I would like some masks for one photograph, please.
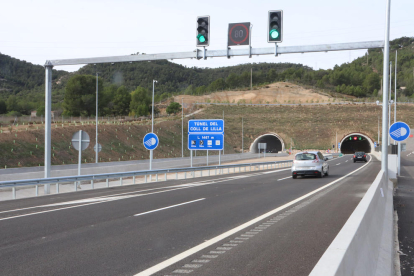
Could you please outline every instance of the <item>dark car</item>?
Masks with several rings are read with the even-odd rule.
[[[354,164],[357,161],[362,161],[367,162],[367,154],[366,156],[365,152],[355,152],[354,156],[353,157]]]

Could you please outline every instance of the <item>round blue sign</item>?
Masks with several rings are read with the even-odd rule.
[[[153,150],[158,146],[159,142],[159,140],[156,134],[152,133],[148,133],[144,136],[143,141],[144,147],[149,150]]]
[[[396,141],[403,141],[407,139],[409,137],[410,133],[410,129],[408,125],[406,123],[402,122],[397,122],[393,124],[392,124],[389,130],[389,134],[392,139]]]

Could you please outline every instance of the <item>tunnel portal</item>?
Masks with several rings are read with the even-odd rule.
[[[354,154],[355,152],[362,151],[366,153],[371,153],[372,146],[372,142],[370,138],[366,136],[359,133],[358,133],[348,135],[342,140],[341,145],[341,153],[346,154]]]
[[[250,148],[250,152],[253,153],[259,153],[258,144],[259,143],[266,143],[266,152],[271,153],[276,153],[280,152],[284,150],[284,145],[283,141],[279,135],[271,133],[272,134],[266,134],[262,135],[255,139],[255,141],[251,144]],[[260,151],[263,152],[263,150]]]

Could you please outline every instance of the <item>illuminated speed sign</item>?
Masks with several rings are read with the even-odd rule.
[[[231,23],[229,24],[228,33],[228,46],[251,45],[250,44],[250,22],[247,22],[243,23]]]

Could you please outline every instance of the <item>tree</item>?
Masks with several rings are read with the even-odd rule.
[[[267,74],[267,81],[271,83],[275,81],[276,81],[277,75],[276,70],[275,72],[275,68],[274,70],[273,68],[269,70]]]
[[[230,88],[235,88],[241,85],[239,83],[238,76],[234,73],[230,73],[230,74],[226,79],[227,86]]]
[[[45,114],[45,106],[43,105],[39,107],[38,107],[36,111],[36,115],[37,117],[42,116],[46,115]]]
[[[130,94],[125,86],[120,86],[117,90],[116,94],[113,100],[114,105],[113,112],[116,115],[127,115],[129,114],[131,99],[131,94]]]
[[[66,115],[81,116],[89,116],[95,114],[96,104],[96,77],[89,75],[76,75],[69,79],[66,86],[63,106],[65,110],[64,112]],[[98,86],[99,92],[103,90],[102,83],[98,82]]]
[[[171,102],[169,106],[167,107],[166,112],[169,114],[175,114],[179,112],[180,110],[181,112],[181,105],[179,103],[175,102]]]
[[[6,114],[7,112],[7,105],[5,101],[1,99],[0,100],[0,114]]]
[[[17,99],[15,95],[12,95],[8,97],[7,102],[7,110],[10,111],[19,111],[19,108]]]
[[[149,90],[145,88],[138,86],[137,89],[132,92],[131,95],[130,110],[132,115],[143,116],[145,116],[149,114],[149,107],[151,103],[151,99],[149,95]]]
[[[376,90],[380,89],[380,79],[379,75],[375,73],[370,73],[365,79],[363,83],[365,89],[368,93],[372,93],[375,89]]]
[[[101,115],[112,115],[114,106],[113,100],[115,97],[118,86],[114,84],[112,84],[108,86],[105,86],[102,92],[102,95],[99,91],[98,107],[100,116]]]

